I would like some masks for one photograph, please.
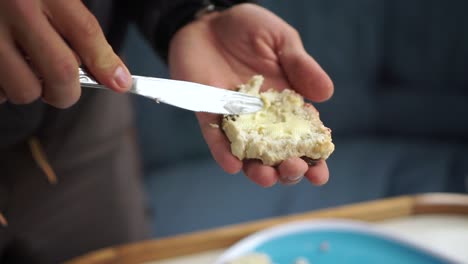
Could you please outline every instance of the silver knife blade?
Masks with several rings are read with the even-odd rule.
[[[263,101],[258,97],[242,93],[191,82],[140,76],[133,75],[133,84],[129,92],[153,99],[157,102],[161,102],[181,108],[198,112],[206,112],[220,114],[245,114],[257,112],[263,108]],[[96,81],[93,76],[80,66],[79,71],[81,87],[109,89]]]
[[[258,97],[242,93],[191,82],[139,76],[133,76],[133,84],[130,92],[136,93],[156,100],[156,101],[168,104],[189,110],[199,112],[207,112],[221,114],[245,114],[257,112],[263,108],[263,101]]]

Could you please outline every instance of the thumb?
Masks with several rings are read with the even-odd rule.
[[[97,20],[81,1],[53,1],[47,7],[47,14],[50,21],[56,29],[69,43],[84,64],[99,82],[116,91],[121,92],[128,90],[131,85],[132,81],[129,71],[120,58],[114,52],[112,48],[107,41]]]
[[[278,52],[279,59],[288,80],[295,90],[307,98],[315,102],[321,102],[327,100],[332,96],[334,88],[333,83],[328,75],[312,57],[306,52],[304,48],[298,32],[292,29],[288,32],[283,34],[283,41]]]

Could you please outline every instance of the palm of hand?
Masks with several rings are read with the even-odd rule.
[[[295,88],[299,92],[313,100],[319,101],[327,99],[333,90],[331,82],[328,77],[315,62],[303,49],[299,36],[292,28],[276,16],[262,8],[252,5],[246,4],[237,6],[221,13],[207,16],[181,29],[174,37],[171,43],[169,58],[170,71],[173,78],[199,82],[229,89],[247,81],[255,74],[262,74],[265,78],[265,87],[284,88],[288,87]],[[210,123],[219,123],[221,116],[199,112],[197,116],[204,136],[214,158],[224,170],[230,173],[236,173],[242,168],[247,176],[252,180],[262,186],[270,186],[279,180],[284,183],[295,183],[304,175],[315,184],[324,184],[328,178],[328,170],[325,161],[319,162],[316,166],[309,168],[306,163],[299,158],[293,158],[285,161],[276,168],[263,165],[258,161],[240,161],[231,154],[229,143],[221,130],[211,128]],[[304,87],[310,87],[307,91]]]

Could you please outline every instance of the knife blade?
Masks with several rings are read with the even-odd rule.
[[[263,108],[263,101],[258,97],[247,94],[210,86],[192,82],[182,81],[160,78],[149,77],[133,75],[133,84],[129,91],[131,93],[147,97],[159,102],[164,103],[188,110],[198,112],[204,112],[233,115],[234,114],[245,114],[257,112]],[[108,89],[96,81],[92,75],[82,68],[79,69],[81,87]]]

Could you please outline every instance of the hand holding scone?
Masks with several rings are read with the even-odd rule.
[[[256,74],[262,74],[265,79],[264,88],[291,88],[306,98],[317,102],[327,100],[333,94],[333,85],[330,79],[317,63],[310,57],[304,49],[297,31],[275,15],[263,8],[250,4],[242,4],[222,12],[207,15],[179,30],[171,41],[169,57],[169,66],[173,78],[198,82],[225,88],[232,89],[247,81]],[[329,173],[325,161],[321,160],[314,166],[309,167],[305,161],[298,157],[286,160],[277,166],[265,165],[261,162],[256,160],[249,160],[241,161],[232,154],[230,144],[222,129],[215,129],[209,124],[221,124],[221,116],[211,114],[199,113],[197,116],[204,136],[214,158],[227,173],[236,173],[242,169],[249,178],[258,184],[265,187],[275,184],[278,180],[288,184],[297,182],[302,174],[313,183],[319,185],[324,184],[328,179]]]

